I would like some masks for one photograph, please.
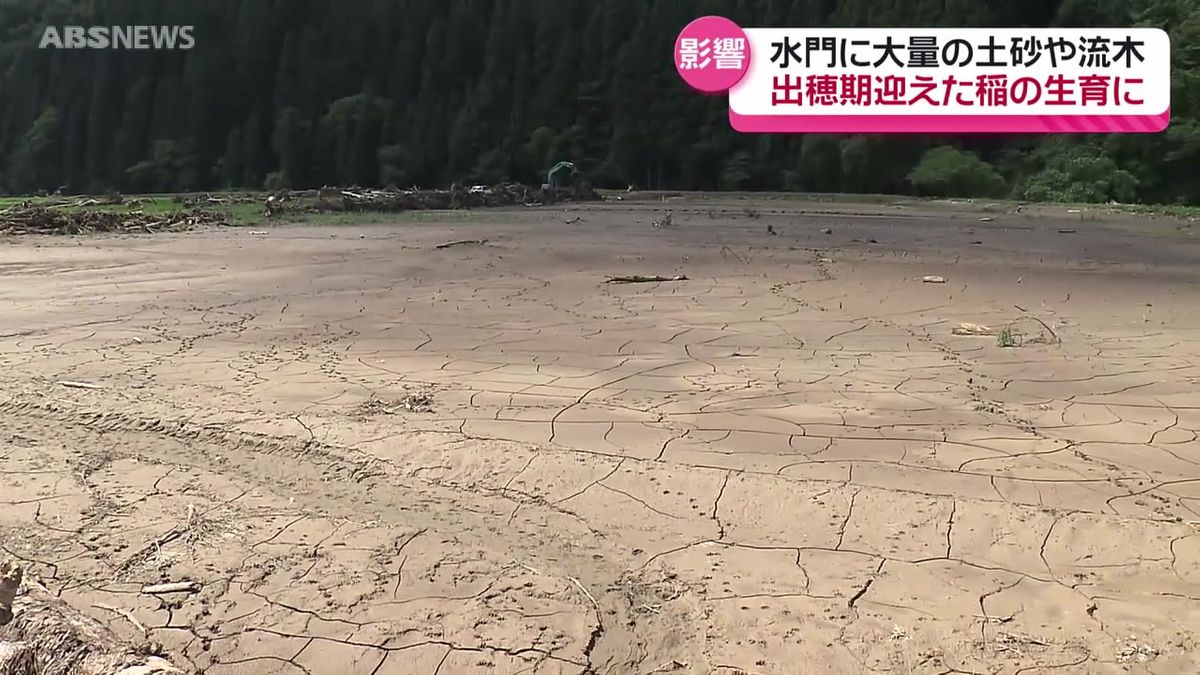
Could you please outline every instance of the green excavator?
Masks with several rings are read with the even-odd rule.
[[[576,172],[575,166],[572,162],[566,161],[561,161],[557,163],[547,172],[545,185],[548,187],[559,188],[570,188],[575,184]]]

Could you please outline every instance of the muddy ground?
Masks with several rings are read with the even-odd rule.
[[[1200,241],[1073,215],[1035,214],[692,198],[397,217],[382,225],[299,226],[131,236],[9,238],[0,243],[0,554],[24,561],[54,591],[131,639],[160,644],[176,661],[210,674],[591,673],[1193,673],[1200,669]],[[194,580],[199,592],[148,596],[145,583]],[[644,284],[605,284],[608,275],[686,275],[686,280]],[[991,335],[953,335],[960,321],[988,325]],[[653,227],[671,208],[672,227]]]

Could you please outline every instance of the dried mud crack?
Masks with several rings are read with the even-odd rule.
[[[0,322],[21,328],[0,335],[1,556],[31,571],[54,593],[122,637],[159,643],[174,662],[205,673],[460,673],[794,672],[798,663],[822,672],[1113,672],[1135,665],[1157,673],[1196,673],[1200,568],[1200,422],[1197,288],[1143,239],[1096,226],[1063,239],[1053,222],[991,233],[1003,259],[983,258],[959,219],[935,212],[899,220],[783,207],[762,212],[776,236],[744,243],[745,203],[697,202],[695,219],[680,198],[672,228],[649,227],[662,205],[632,201],[566,207],[587,216],[562,229],[562,212],[490,210],[478,223],[434,213],[419,226],[274,228],[269,241],[224,231],[11,245],[0,302]],[[1004,326],[1018,318],[1054,337],[1003,348],[994,336],[955,335],[955,325]],[[1086,252],[1114,249],[1137,261],[1089,272]],[[648,271],[685,283],[602,283]],[[954,283],[914,284],[932,269]],[[183,584],[187,592],[144,593],[162,584]],[[487,239],[499,246],[437,245]],[[1200,254],[1182,243],[1172,256]]]

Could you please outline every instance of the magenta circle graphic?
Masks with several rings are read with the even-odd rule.
[[[744,31],[734,21],[718,16],[704,16],[693,21],[683,28],[676,40],[674,54],[676,69],[685,82],[695,89],[709,93],[718,93],[728,91],[742,79],[748,70],[751,56],[749,41]]]

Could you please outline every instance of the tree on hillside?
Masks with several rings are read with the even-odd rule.
[[[940,146],[927,151],[913,170],[909,173],[908,178],[919,194],[944,197],[966,197],[973,196],[996,197],[1001,196],[1005,189],[1004,180],[996,169],[982,160],[977,155],[948,146]]]

